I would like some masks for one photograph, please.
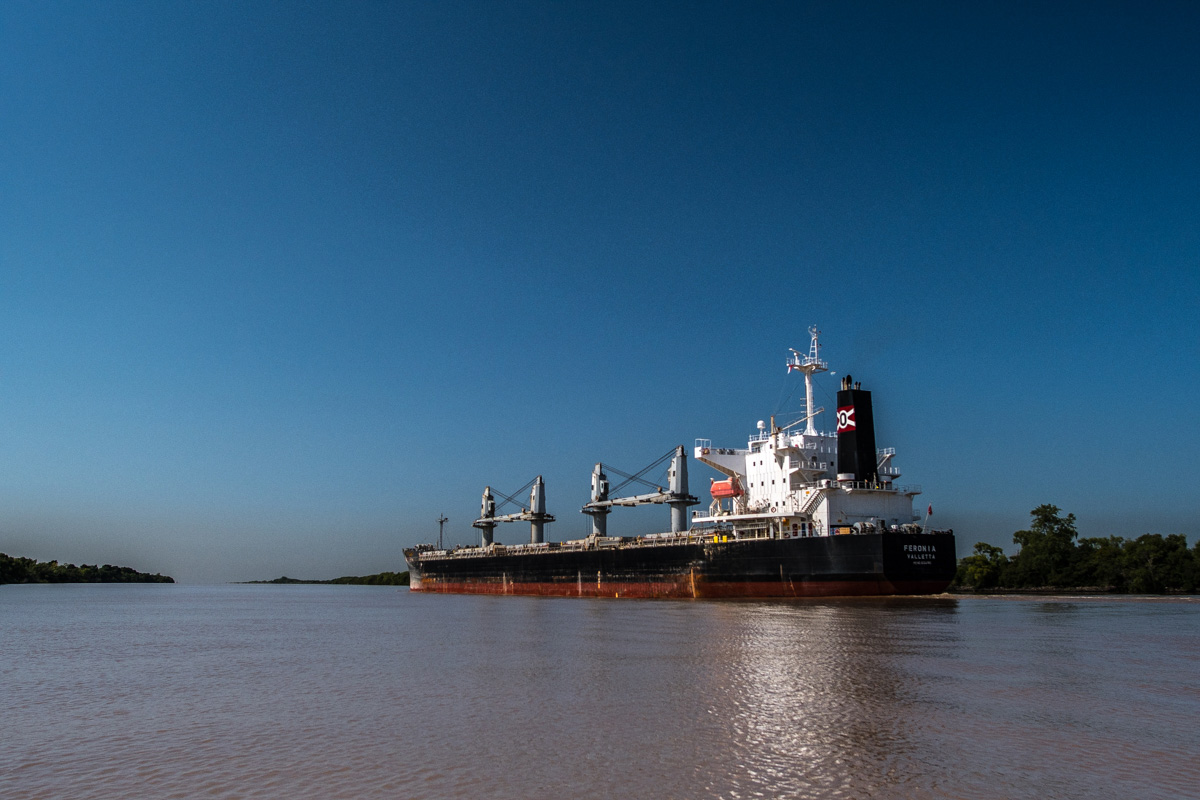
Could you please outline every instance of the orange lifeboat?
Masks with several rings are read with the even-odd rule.
[[[710,492],[714,499],[722,499],[742,496],[744,492],[739,482],[735,476],[722,481],[711,480]]]

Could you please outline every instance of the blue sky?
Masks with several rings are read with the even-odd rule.
[[[193,581],[333,576],[403,568],[400,547],[435,536],[437,515],[447,514],[447,540],[467,543],[484,484],[509,492],[543,473],[557,539],[582,533],[591,466],[600,459],[630,473],[697,436],[740,447],[758,419],[797,411],[804,392],[783,371],[788,347],[806,348],[808,325],[820,325],[830,366],[874,391],[879,445],[898,448],[898,464],[967,552],[978,539],[1008,546],[1034,506],[1049,501],[1079,516],[1081,535],[1200,532],[1190,473],[1200,442],[1195,410],[1200,378],[1200,10],[1192,3],[965,4],[319,3],[9,3],[0,15],[0,551],[43,559],[124,564]],[[629,534],[667,526],[665,508],[614,515],[609,530]],[[708,486],[708,470],[692,464],[694,494]],[[523,539],[526,527],[509,526],[497,538]],[[836,375],[817,394],[827,406]]]

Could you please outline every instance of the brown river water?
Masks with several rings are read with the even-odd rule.
[[[0,798],[775,798],[1200,798],[1200,598],[918,598],[767,602],[645,601],[430,595],[385,586],[0,586]]]

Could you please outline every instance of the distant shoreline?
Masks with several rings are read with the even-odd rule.
[[[960,596],[1012,595],[1033,596],[1080,595],[1114,597],[1191,597],[1200,596],[1195,592],[1179,590],[1169,590],[1154,592],[1121,590],[1113,587],[1075,587],[1003,588],[975,589],[960,587],[950,587],[945,594]]]
[[[271,580],[265,580],[234,582],[240,585],[295,584],[326,585],[357,585],[404,586],[409,585],[409,571],[401,572],[386,572],[364,576],[347,576],[328,580],[296,579],[285,576]]]
[[[176,583],[172,577],[159,574],[142,573],[130,568],[106,564],[102,566],[90,565],[59,564],[56,560],[42,563],[30,558],[14,557],[0,552],[0,584],[94,583]]]

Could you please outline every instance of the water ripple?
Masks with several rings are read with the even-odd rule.
[[[385,587],[58,587],[0,587],[0,689],[6,733],[0,744],[0,795],[8,800],[43,798],[525,798],[630,796],[664,798],[1160,798],[1198,796],[1200,749],[1192,732],[1200,703],[1193,667],[1200,653],[1200,604],[986,598],[759,603],[639,602],[413,595]]]

